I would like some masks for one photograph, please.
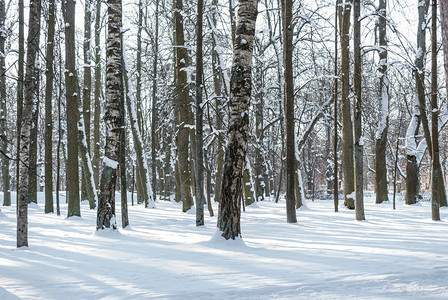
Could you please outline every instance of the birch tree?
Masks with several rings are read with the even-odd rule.
[[[249,109],[252,81],[251,75],[252,69],[252,56],[258,0],[241,0],[239,4],[235,37],[235,42],[232,65],[230,87],[230,100],[229,105],[230,115],[227,136],[220,203],[219,204],[219,213],[217,225],[222,235],[226,240],[241,237],[240,218],[242,184],[242,174],[247,148],[247,139],[249,120]]]
[[[122,4],[121,0],[108,0],[108,27],[106,59],[106,95],[104,119],[106,128],[106,134],[105,155],[103,160],[100,187],[99,203],[97,213],[97,230],[102,230],[108,228],[116,231],[115,202],[115,192],[120,145],[120,137],[122,121],[121,106],[121,96],[123,89],[122,82],[122,46],[121,37],[122,15]]]
[[[23,109],[21,117],[20,149],[19,154],[20,180],[18,193],[17,214],[17,248],[28,246],[28,194],[29,172],[28,173],[31,129],[32,123],[32,115],[34,107],[37,103],[38,86],[39,76],[39,69],[37,66],[37,59],[39,47],[40,33],[41,0],[30,1],[29,16],[29,22],[27,44],[26,70],[24,86],[25,90],[24,95]]]

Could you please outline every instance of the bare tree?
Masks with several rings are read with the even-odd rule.
[[[41,0],[35,0],[30,3],[28,35],[27,40],[27,49],[26,70],[24,86],[24,101],[21,121],[20,148],[19,154],[20,180],[18,201],[17,208],[17,248],[28,246],[28,207],[29,159],[30,141],[32,121],[32,116],[33,110],[37,104],[37,100],[39,75],[39,70],[36,65],[39,47],[40,33]]]
[[[115,192],[120,145],[120,139],[122,120],[121,106],[123,86],[122,75],[122,46],[121,37],[122,15],[122,5],[121,0],[108,0],[108,25],[106,65],[106,95],[104,119],[106,127],[106,132],[105,157],[104,155],[101,177],[99,201],[97,215],[97,230],[108,228],[116,231],[115,202]]]
[[[239,3],[238,13],[232,70],[230,92],[230,101],[229,105],[230,113],[225,155],[225,160],[217,226],[225,239],[234,239],[241,236],[240,219],[241,212],[240,211],[242,187],[242,174],[247,148],[247,139],[249,120],[249,105],[251,93],[252,80],[251,76],[252,68],[252,56],[258,0],[241,0]]]

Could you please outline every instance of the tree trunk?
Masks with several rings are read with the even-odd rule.
[[[363,189],[363,148],[362,125],[362,109],[361,86],[362,73],[361,50],[361,37],[360,4],[360,0],[353,0],[354,16],[354,72],[353,76],[354,80],[354,138],[355,143],[354,147],[355,149],[354,153],[355,157],[355,220],[365,220],[364,212]]]
[[[378,204],[388,200],[388,184],[386,158],[386,148],[389,119],[389,84],[387,74],[387,59],[388,55],[386,31],[387,27],[386,0],[380,0],[378,9],[379,11],[378,30],[379,36],[379,61],[378,70],[380,75],[379,80],[380,113],[379,126],[376,133],[375,146],[375,181],[376,203]]]
[[[126,124],[125,120],[126,116],[125,111],[124,96],[122,93],[121,100],[121,107],[122,120],[120,138],[119,162],[120,176],[120,184],[121,208],[122,228],[126,228],[129,224],[128,210],[127,203],[127,187],[126,164]],[[122,40],[123,52],[124,50],[123,38]]]
[[[66,44],[65,48],[66,58],[65,68],[66,92],[67,126],[67,145],[68,153],[66,169],[67,181],[68,217],[75,216],[80,216],[79,181],[78,154],[78,103],[77,82],[77,78],[75,62],[75,4],[75,0],[67,0],[65,3],[65,32]]]
[[[27,51],[26,70],[24,86],[24,101],[21,121],[20,148],[19,154],[20,178],[19,193],[17,207],[17,248],[28,246],[28,194],[29,172],[28,168],[29,164],[30,134],[32,123],[32,113],[37,102],[39,74],[39,70],[36,66],[38,56],[40,33],[41,0],[35,0],[30,3],[29,14],[29,22],[27,44]]]
[[[158,46],[159,24],[159,0],[156,0],[155,23],[155,34],[153,66],[153,83],[152,100],[151,123],[151,159],[152,189],[152,197],[154,201],[156,200],[157,184],[157,178],[156,167],[157,161],[156,157],[157,139],[156,131],[158,111],[157,110],[157,77],[158,55],[159,48]]]
[[[101,105],[100,101],[101,93],[101,48],[100,43],[101,25],[100,21],[101,17],[101,0],[96,0],[96,6],[95,29],[95,80],[94,103],[94,152],[93,157],[94,179],[97,188],[99,184],[100,164],[101,161],[100,156],[100,131]]]
[[[251,92],[252,78],[251,79],[253,42],[255,33],[255,25],[257,14],[257,0],[241,0],[239,3],[235,43],[231,75],[230,99],[229,106],[230,113],[225,155],[225,163],[223,172],[223,176],[221,197],[219,205],[219,213],[217,225],[222,235],[226,240],[230,239],[234,239],[241,236],[240,219],[240,203],[242,188],[242,174],[247,148],[247,138],[249,123],[249,108]]]
[[[82,104],[82,112],[84,120],[85,130],[85,138],[87,142],[87,150],[90,157],[90,134],[91,114],[90,110],[91,100],[91,52],[90,42],[91,36],[91,23],[92,19],[91,14],[92,5],[91,0],[85,0],[84,27],[84,41],[83,45],[84,65],[84,78]],[[82,185],[81,192],[81,200],[89,199],[87,190],[86,189],[86,185]],[[85,171],[82,174],[82,183],[86,182]]]
[[[216,17],[218,6],[217,0],[213,0],[213,5],[214,9],[212,15],[211,27],[212,41],[212,60],[213,78],[215,98],[216,129],[218,133],[217,146],[216,170],[214,192],[214,201],[219,201],[221,194],[221,185],[223,172],[224,158],[224,153],[223,142],[224,138],[222,132],[222,128],[223,118],[221,110],[222,108],[222,84],[224,80],[220,57],[217,50],[217,45],[216,28],[217,24]],[[223,93],[227,96],[227,91],[225,88]],[[232,5],[230,0],[228,5]]]
[[[263,66],[261,60],[257,58],[256,63],[256,69],[255,73],[256,75],[255,88],[256,92],[255,99],[256,99],[255,106],[255,133],[256,137],[255,154],[255,169],[254,167],[255,175],[255,189],[256,201],[264,201],[264,192],[265,184],[263,180],[263,175],[265,172],[265,168],[263,164],[263,157],[262,153],[264,146],[263,137],[264,139],[263,130],[264,125],[263,120],[263,106],[264,108],[263,90],[264,86],[263,81]]]
[[[9,155],[7,133],[7,116],[8,118],[7,110],[6,87],[6,68],[5,61],[6,57],[5,48],[6,34],[5,21],[6,17],[5,4],[5,0],[0,0],[0,28],[2,29],[0,33],[0,52],[4,54],[0,58],[0,70],[1,74],[0,79],[0,87],[1,109],[0,115],[1,133],[1,149],[3,153],[1,161],[2,163],[3,198],[3,206],[10,206],[11,204],[10,182],[9,165]]]
[[[175,10],[174,14],[175,22],[175,52],[176,64],[175,68],[176,76],[175,88],[176,98],[176,102],[178,118],[179,123],[177,127],[178,132],[177,143],[179,177],[181,197],[183,204],[182,212],[185,212],[189,210],[193,204],[193,201],[191,193],[191,181],[190,166],[188,156],[190,145],[190,129],[186,126],[190,124],[189,116],[191,115],[190,108],[189,91],[187,81],[187,74],[185,69],[187,66],[187,52],[184,43],[184,39],[183,16],[182,17],[183,5],[182,0],[175,0]]]
[[[350,0],[345,0],[344,5],[341,5],[339,13],[340,19],[340,26],[341,60],[341,87],[342,109],[342,121],[343,125],[342,130],[342,163],[345,201],[344,203],[347,208],[351,209],[355,209],[354,201],[354,197],[353,193],[355,189],[354,174],[354,163],[353,159],[354,155],[353,148],[353,129],[349,96],[350,90],[350,57],[349,53],[350,37],[350,23],[351,5]]]
[[[141,73],[142,63],[141,55],[142,49],[142,43],[141,39],[142,31],[143,17],[144,13],[142,0],[139,0],[138,5],[138,18],[137,41],[137,49],[136,74],[137,78],[136,87],[136,111],[137,125],[141,134],[142,132],[141,107],[142,103],[141,96],[141,79],[142,71]],[[137,192],[137,203],[141,203],[145,201],[145,194],[142,190],[142,179],[140,175],[142,171],[139,168],[140,164],[137,164],[137,172],[136,170],[137,178],[136,188]],[[128,82],[125,80],[125,84]]]
[[[47,50],[46,48],[46,80],[45,103],[45,213],[54,212],[53,201],[53,143],[52,139],[53,123],[52,109],[53,91],[54,69],[53,65],[54,63],[55,17],[55,0],[50,0],[48,3],[48,12],[49,16],[48,23]]]
[[[286,178],[286,207],[287,223],[297,223],[294,190],[294,179],[296,170],[295,161],[295,141],[294,118],[294,95],[292,54],[293,52],[293,29],[292,18],[293,0],[282,0],[283,31],[284,47],[283,51],[284,59],[284,65],[285,107],[286,135],[286,170],[285,174]]]
[[[106,95],[104,119],[106,127],[106,133],[105,155],[103,161],[103,169],[101,177],[99,201],[97,215],[97,230],[108,228],[116,231],[115,202],[115,192],[120,145],[120,137],[123,120],[121,111],[123,86],[122,77],[122,46],[121,37],[122,15],[122,5],[121,0],[108,0],[108,27],[106,59]]]
[[[203,114],[202,101],[203,93],[202,95],[203,83],[203,62],[202,58],[203,54],[203,0],[197,0],[197,21],[196,19],[197,27],[196,34],[197,38],[196,57],[196,118],[195,129],[196,145],[195,149],[196,171],[196,226],[200,226],[204,225],[204,205],[205,201],[204,196],[204,168],[203,145]]]
[[[448,4],[447,0],[441,0],[439,4],[440,10],[441,23],[442,31],[442,41],[444,57],[445,84],[448,84]],[[446,189],[444,181],[442,176],[440,176],[442,180],[441,190],[445,192],[445,197],[440,198],[440,206],[448,206],[448,202],[446,198]],[[448,85],[446,85],[447,90],[448,89]]]
[[[153,196],[149,179],[149,171],[145,154],[144,149],[142,136],[139,128],[136,107],[136,103],[129,76],[129,70],[127,65],[126,52],[124,47],[122,51],[123,59],[123,71],[124,85],[126,92],[126,104],[128,112],[131,129],[136,156],[137,168],[140,172],[139,176],[137,176],[137,181],[140,180],[140,187],[142,191],[141,195],[145,204],[145,208],[155,208]]]
[[[437,63],[437,0],[432,0],[432,16],[431,20],[432,25],[431,32],[431,124],[432,146],[432,158],[431,191],[432,221],[440,221],[440,201],[441,197],[440,188],[441,183],[443,183],[440,179],[443,175],[440,163],[438,133],[438,116],[439,112],[438,103]]]
[[[16,123],[17,131],[17,147],[16,160],[17,158],[16,167],[16,186],[17,191],[16,196],[16,203],[19,204],[19,197],[20,175],[20,163],[19,159],[21,146],[20,147],[21,135],[21,127],[23,106],[24,88],[23,82],[24,82],[24,22],[24,0],[18,0],[19,27],[18,48],[18,68],[17,91],[17,119]]]
[[[338,41],[338,30],[337,32],[338,24],[338,10],[342,0],[336,0],[335,17],[335,47],[334,51],[335,55],[334,62],[334,77],[335,75],[334,84],[334,91],[333,95],[334,107],[334,134],[333,157],[334,170],[333,181],[333,192],[334,208],[335,212],[338,212],[339,198],[338,200],[339,193],[338,160],[337,146],[338,142],[338,96],[338,51],[337,47]]]

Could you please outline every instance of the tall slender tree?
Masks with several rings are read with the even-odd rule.
[[[91,79],[91,40],[92,4],[91,0],[85,0],[84,21],[84,40],[83,44],[84,72],[84,79],[82,93],[82,111],[84,122],[85,128],[85,132],[87,144],[87,149],[90,156],[90,134],[91,112],[91,88],[92,84]],[[88,199],[86,185],[83,184],[81,190],[81,200]],[[85,183],[86,179],[83,171],[81,183]]]
[[[379,124],[375,138],[375,181],[376,203],[381,203],[384,201],[388,201],[388,182],[386,160],[386,153],[387,139],[389,120],[389,83],[387,75],[387,62],[388,55],[386,31],[387,29],[387,0],[379,0],[378,13],[378,31],[379,53],[379,62],[378,66],[379,78],[380,117]]]
[[[363,181],[363,148],[362,125],[362,104],[361,85],[362,79],[361,44],[361,31],[360,4],[360,0],[353,0],[353,7],[354,11],[353,15],[354,19],[354,72],[353,74],[354,86],[354,140],[355,178],[355,216],[356,220],[365,220],[364,211],[363,188],[364,188]]]
[[[108,27],[106,59],[106,95],[104,119],[106,127],[106,132],[105,157],[104,155],[101,177],[99,201],[97,215],[97,230],[101,230],[107,228],[116,229],[115,204],[115,192],[120,145],[120,138],[122,123],[122,115],[121,106],[123,86],[122,75],[122,45],[121,38],[122,16],[122,4],[121,0],[108,0]]]
[[[334,122],[334,133],[333,156],[333,161],[334,167],[333,180],[334,188],[333,186],[334,208],[335,212],[338,212],[339,201],[338,197],[339,197],[338,160],[337,148],[338,142],[338,88],[338,34],[338,12],[341,0],[336,0],[335,17],[335,28],[334,39],[335,37],[334,45],[335,49],[334,50],[334,77],[335,75],[334,84],[333,100],[334,102],[334,116],[333,114]]]
[[[156,130],[158,110],[157,109],[157,79],[158,57],[158,53],[159,49],[158,45],[159,35],[159,0],[156,0],[155,17],[154,55],[153,61],[153,65],[152,100],[151,123],[151,171],[152,179],[151,177],[152,191],[152,197],[154,201],[156,200],[157,182],[156,164],[157,160],[156,158],[157,138]],[[140,49],[141,47],[141,40],[140,42]]]
[[[188,151],[190,147],[190,130],[188,127],[191,115],[190,106],[189,91],[187,81],[187,74],[186,69],[188,60],[186,46],[185,48],[183,18],[182,14],[183,8],[183,4],[182,0],[174,0],[175,9],[174,13],[175,31],[175,81],[175,89],[176,96],[175,111],[177,122],[176,126],[178,131],[177,136],[178,170],[181,195],[183,206],[182,211],[185,212],[189,210],[193,204],[191,192],[191,174]]]
[[[441,185],[443,185],[444,181],[440,179],[443,175],[440,163],[438,125],[438,116],[439,112],[438,101],[437,65],[437,0],[432,0],[431,34],[431,128],[432,146],[431,191],[432,220],[436,221],[440,220],[440,200],[442,196],[440,192]]]
[[[203,52],[203,0],[197,0],[197,15],[196,26],[197,28],[196,33],[197,37],[196,58],[196,121],[195,125],[196,133],[196,145],[195,149],[196,151],[195,155],[196,161],[196,182],[196,226],[200,226],[204,225],[204,206],[205,202],[204,193],[204,174],[203,135],[203,116],[202,99],[203,95],[202,91],[203,87],[203,59],[202,61]]]
[[[39,49],[40,31],[41,0],[30,1],[29,16],[29,22],[27,42],[27,51],[26,70],[24,86],[24,99],[21,123],[20,146],[19,156],[20,176],[19,194],[17,208],[17,248],[28,246],[28,195],[29,171],[28,173],[31,129],[32,123],[32,113],[37,101],[39,74],[39,70],[36,63]]]
[[[56,9],[54,0],[49,0],[48,5],[48,33],[47,38],[46,61],[46,79],[45,102],[45,213],[49,213],[54,212],[53,199],[53,124],[52,104],[53,96],[54,66],[54,52],[55,30],[55,16]]]
[[[65,57],[66,55],[65,68],[66,96],[67,124],[67,162],[66,166],[67,182],[68,217],[75,216],[80,216],[79,179],[78,148],[78,92],[76,66],[75,27],[75,0],[67,0],[65,3]]]
[[[0,51],[1,55],[0,60],[0,96],[1,100],[0,113],[0,127],[1,149],[3,153],[1,158],[2,168],[3,194],[3,205],[7,206],[11,205],[10,181],[9,164],[9,156],[7,132],[8,131],[7,124],[7,115],[6,82],[6,68],[5,59],[6,61],[5,45],[7,34],[5,26],[6,15],[5,6],[5,0],[0,0]]]
[[[355,189],[354,182],[354,176],[353,129],[350,100],[349,98],[350,90],[350,56],[349,52],[350,42],[350,18],[352,5],[349,0],[345,0],[342,5],[341,3],[339,12],[340,20],[339,24],[340,30],[341,56],[341,87],[342,109],[342,161],[343,177],[345,201],[345,206],[351,209],[355,209],[354,202],[354,197],[353,193]]]
[[[16,174],[17,190],[19,190],[20,180],[20,164],[19,159],[20,155],[21,125],[23,106],[24,88],[23,82],[24,82],[24,23],[24,0],[18,0],[18,8],[19,20],[18,25],[19,29],[18,46],[19,50],[18,55],[18,68],[17,91],[17,119],[16,123],[17,131],[17,151],[16,156],[17,160],[16,169]],[[19,203],[19,193],[17,193],[16,198],[17,203]]]
[[[101,106],[100,102],[101,92],[101,48],[100,44],[101,24],[101,4],[102,0],[96,0],[95,19],[95,78],[94,101],[94,133],[93,148],[94,146],[93,160],[94,178],[97,188],[99,184],[100,164],[100,124]]]
[[[242,174],[247,148],[247,140],[249,121],[249,107],[251,94],[252,80],[251,74],[252,70],[252,58],[258,0],[241,0],[239,3],[234,51],[231,74],[230,89],[230,101],[229,106],[230,112],[225,155],[225,161],[222,184],[221,197],[219,205],[218,228],[225,239],[234,239],[241,236],[240,219],[241,212]]]
[[[284,61],[285,109],[286,133],[286,205],[287,223],[297,223],[295,205],[294,182],[295,171],[296,173],[295,162],[295,146],[294,111],[294,104],[293,65],[292,61],[293,47],[293,29],[292,18],[293,0],[283,0],[282,3],[283,29],[283,52]]]

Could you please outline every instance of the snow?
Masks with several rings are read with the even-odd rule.
[[[373,192],[365,200],[366,222],[355,222],[353,210],[342,210],[334,214],[332,200],[308,202],[309,209],[298,210],[298,224],[286,224],[285,201],[282,196],[279,203],[264,201],[258,203],[258,207],[242,213],[242,239],[235,241],[224,241],[216,230],[216,217],[205,217],[205,227],[195,227],[195,215],[181,213],[181,203],[158,201],[158,210],[146,210],[143,205],[129,206],[130,228],[116,233],[95,231],[96,210],[89,210],[87,201],[82,202],[81,211],[82,217],[66,218],[67,206],[62,196],[61,216],[43,213],[44,195],[39,192],[39,206],[35,205],[29,210],[29,248],[16,250],[16,219],[15,192],[12,193],[13,207],[1,207],[5,217],[0,218],[0,299],[241,299],[448,299],[446,276],[448,269],[448,222],[431,222],[431,203],[422,201],[419,205],[405,206],[399,196],[397,210],[393,210],[391,201],[375,206]],[[447,212],[448,208],[441,208],[442,219]],[[118,214],[117,221],[121,226],[121,218]],[[119,201],[116,211],[120,212]]]
[[[119,163],[116,161],[105,156],[103,159],[103,164],[109,167],[109,168],[116,169],[118,168]]]

